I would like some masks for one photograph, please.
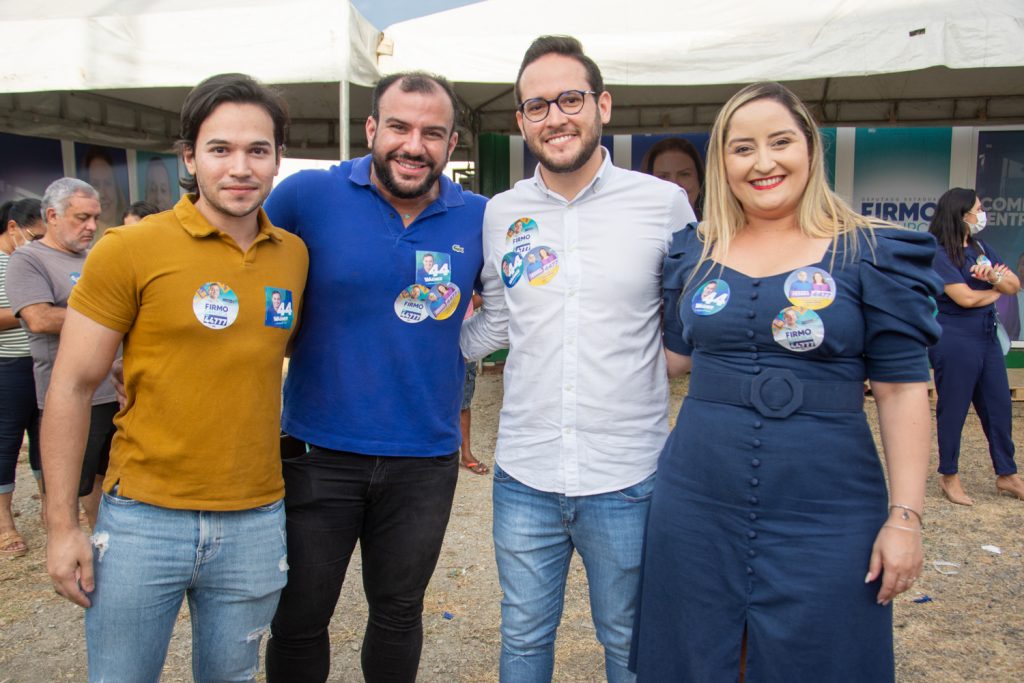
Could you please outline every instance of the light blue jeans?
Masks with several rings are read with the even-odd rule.
[[[96,589],[90,596],[93,605],[85,611],[85,624],[90,682],[113,681],[144,683],[159,681],[172,631],[184,597],[188,598],[192,624],[193,678],[197,683],[255,680],[260,641],[267,632],[287,577],[284,502],[232,513],[167,509],[104,493],[93,539]]]
[[[604,494],[575,497],[538,491],[517,481],[495,464],[493,491],[493,529],[499,581],[503,591],[501,631],[500,680],[504,683],[547,683],[553,676],[555,635],[561,619],[567,575],[573,551],[578,551],[584,564],[589,586],[591,612],[599,642],[604,646],[606,675],[609,683],[629,683],[636,679],[627,669],[638,587],[644,528],[655,475],[629,488]]]

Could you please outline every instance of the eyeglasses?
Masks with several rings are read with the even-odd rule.
[[[585,103],[585,95],[598,95],[594,90],[567,90],[553,99],[537,98],[532,98],[523,102],[518,109],[526,119],[532,122],[542,122],[548,115],[553,102],[564,115],[575,115],[581,111]]]

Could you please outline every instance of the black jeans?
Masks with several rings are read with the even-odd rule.
[[[266,662],[268,683],[327,681],[330,664],[328,628],[357,539],[360,544],[363,566],[363,585],[370,610],[361,653],[362,672],[367,682],[409,683],[416,679],[423,639],[422,616],[424,593],[437,562],[450,513],[458,474],[458,453],[437,457],[376,457],[312,447],[306,452],[283,454],[289,577],[272,624]]]

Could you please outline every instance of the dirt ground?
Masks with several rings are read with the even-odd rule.
[[[985,440],[976,417],[972,413],[965,428],[960,466],[966,489],[976,500],[973,509],[954,506],[942,499],[934,473],[929,484],[925,520],[926,564],[915,591],[896,600],[895,619],[898,680],[904,683],[962,681],[1021,681],[1024,671],[1024,502],[997,497]],[[500,596],[491,541],[490,478],[462,470],[442,556],[425,599],[425,641],[419,681],[438,683],[497,681]],[[27,462],[21,463],[14,503],[19,528],[32,550],[26,557],[0,562],[0,683],[45,683],[86,680],[82,610],[56,596],[45,573],[44,536]],[[587,682],[603,680],[603,659],[589,614],[585,577],[577,557],[570,571],[565,610],[559,632],[555,680]],[[358,557],[354,557],[331,627],[333,654],[331,681],[360,682],[359,649],[366,616]],[[480,375],[473,407],[473,448],[479,459],[491,463],[502,391],[500,375]],[[182,610],[167,659],[163,682],[190,681],[190,652],[187,610]],[[1014,403],[1014,424],[1017,435],[1024,433],[1024,403]],[[673,417],[685,390],[684,381],[673,384]],[[878,435],[874,409],[869,403],[868,414]],[[999,554],[981,548],[996,545]],[[930,602],[914,603],[927,595]]]

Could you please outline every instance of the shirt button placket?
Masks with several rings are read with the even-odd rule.
[[[562,211],[564,243],[560,256],[560,274],[564,279],[562,283],[565,339],[574,339],[577,343],[564,345],[561,350],[563,378],[562,395],[562,414],[563,434],[562,445],[566,494],[573,495],[581,489],[579,461],[579,446],[577,428],[577,396],[576,387],[578,383],[580,298],[579,294],[580,276],[578,241],[579,230],[578,219],[578,210],[575,205],[569,204]]]

